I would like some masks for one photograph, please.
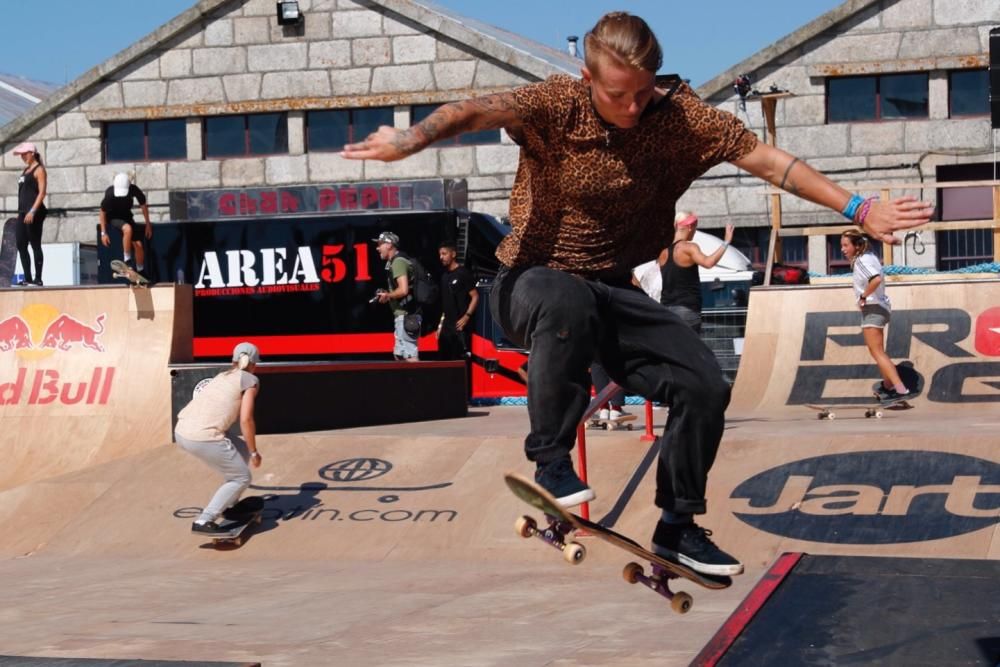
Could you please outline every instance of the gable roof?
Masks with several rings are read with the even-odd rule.
[[[581,61],[555,49],[460,15],[423,0],[368,0],[368,4],[397,14],[480,52],[487,56],[539,79],[558,73],[578,74]],[[0,129],[0,143],[8,142],[46,116],[98,85],[111,76],[160,48],[207,16],[227,4],[235,4],[244,0],[199,0],[196,4],[107,60],[92,68],[33,107]]]
[[[737,77],[742,74],[752,72],[792,51],[816,36],[873,5],[877,4],[880,0],[846,0],[845,2],[761,50],[705,83],[696,90],[699,96],[707,100],[730,88]]]
[[[36,81],[17,76],[0,73],[0,128],[39,103],[56,89],[55,85]]]

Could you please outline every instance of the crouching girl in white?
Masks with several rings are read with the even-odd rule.
[[[204,462],[223,476],[224,481],[192,526],[193,530],[199,532],[214,532],[218,530],[218,520],[224,511],[235,504],[252,481],[248,463],[259,468],[262,458],[256,447],[254,411],[260,380],[252,373],[260,359],[259,350],[252,343],[244,342],[237,345],[233,353],[233,367],[217,375],[201,388],[179,413],[174,435],[179,446]],[[238,418],[246,447],[234,444],[225,434]]]

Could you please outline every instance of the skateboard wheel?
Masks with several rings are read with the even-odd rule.
[[[644,573],[642,566],[634,562],[629,562],[624,568],[622,573],[624,580],[630,584],[635,584],[639,581],[638,576]]]
[[[518,535],[524,538],[530,538],[534,533],[536,529],[536,524],[535,520],[527,516],[522,516],[517,519],[515,523],[515,529]]]
[[[633,430],[633,426],[632,424],[628,424],[627,423],[626,428],[628,431],[632,431]]]
[[[826,419],[831,420],[835,420],[836,416],[836,414],[832,412],[828,412],[830,413],[827,413]]]
[[[883,412],[880,410],[878,410],[874,412],[874,416],[878,419],[882,419],[883,417]]]
[[[671,606],[674,612],[681,614],[687,613],[691,608],[693,604],[693,599],[691,595],[685,592],[677,592],[671,600]]]
[[[574,542],[570,542],[564,549],[563,556],[566,561],[571,564],[578,564],[583,561],[586,555],[586,550],[584,546]]]
[[[614,429],[614,425],[609,422],[604,424],[604,430],[609,431],[615,430]]]

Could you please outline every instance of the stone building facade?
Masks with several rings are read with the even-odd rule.
[[[764,138],[763,106],[751,98],[742,112],[732,83],[741,74],[749,75],[754,88],[765,94],[774,85],[795,95],[776,101],[776,145],[805,160],[851,190],[859,184],[916,184],[948,177],[948,170],[957,165],[977,165],[969,173],[988,172],[994,151],[988,104],[989,30],[1000,25],[1000,4],[994,0],[852,0],[845,3],[701,86],[698,92],[708,101],[737,114]],[[705,226],[720,226],[729,221],[741,227],[767,228],[770,218],[769,200],[760,182],[724,164],[696,183],[680,203],[699,212]],[[925,75],[925,108],[910,118],[868,118],[852,122],[830,120],[831,82],[877,80],[881,86],[896,75]],[[845,223],[839,215],[790,196],[782,197],[782,224],[789,227]],[[894,256],[894,262],[934,268],[938,261],[936,234],[924,231],[916,244],[909,244]],[[831,258],[825,236],[800,237],[800,259],[807,260],[810,270],[825,274]],[[956,73],[974,74],[980,97],[971,113],[958,113],[952,106]],[[936,202],[938,190],[893,191],[893,196],[909,194]],[[870,186],[865,192],[877,194]]]
[[[154,221],[168,218],[168,193],[178,190],[261,187],[401,179],[454,178],[467,179],[470,209],[504,216],[519,149],[499,131],[494,142],[428,149],[406,160],[390,164],[346,160],[335,150],[308,150],[306,120],[312,111],[392,109],[391,122],[397,127],[409,127],[412,106],[438,104],[541,80],[555,73],[578,73],[580,61],[566,54],[407,0],[298,0],[304,21],[291,27],[278,25],[274,0],[201,0],[195,6],[45,100],[35,109],[0,130],[3,169],[0,173],[0,202],[9,215],[16,210],[16,182],[21,164],[9,151],[22,140],[38,144],[49,173],[48,206],[53,210],[45,225],[44,240],[94,242],[98,206],[115,173],[126,170],[148,195]],[[287,147],[278,154],[214,157],[205,155],[207,119],[278,112],[287,123]],[[183,120],[182,151],[170,159],[108,160],[108,138],[119,125],[169,120]]]
[[[9,150],[25,139],[38,143],[50,172],[49,205],[55,212],[46,223],[45,240],[93,242],[98,202],[117,171],[130,171],[149,196],[155,219],[166,219],[169,193],[177,190],[270,187],[394,179],[467,178],[471,209],[503,217],[517,162],[517,147],[502,132],[494,142],[429,149],[404,161],[389,164],[343,160],[335,151],[310,149],[309,117],[320,110],[391,108],[394,126],[408,127],[412,109],[505,89],[561,73],[579,74],[580,59],[413,0],[299,0],[305,22],[296,26],[277,25],[274,0],[200,0],[194,7],[61,90],[1,130],[0,202],[8,213],[16,208],[16,180],[20,164]],[[954,115],[950,106],[953,73],[987,70],[990,27],[1000,24],[1000,4],[995,0],[849,0],[698,88],[709,102],[736,113],[764,139],[761,105],[749,98],[744,112],[731,84],[738,74],[749,74],[753,87],[765,93],[773,85],[794,94],[776,102],[777,144],[851,188],[860,182],[909,183],[936,179],[942,167],[991,162],[992,133],[988,114]],[[706,229],[731,222],[744,229],[740,245],[760,258],[770,220],[769,200],[760,181],[723,164],[700,179],[679,204],[698,212]],[[926,74],[926,115],[833,123],[828,120],[831,81],[910,73]],[[206,119],[277,112],[285,114],[288,145],[278,154],[215,157],[206,154]],[[114,123],[182,119],[182,155],[168,160],[108,161],[107,136]],[[842,222],[837,215],[791,197],[783,197],[783,222],[790,227]],[[785,240],[812,271],[826,272],[832,259],[824,236]],[[933,267],[937,261],[934,233],[922,237],[923,252],[897,255],[896,260]],[[936,191],[912,192],[935,199]]]

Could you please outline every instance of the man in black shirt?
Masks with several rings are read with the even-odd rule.
[[[444,269],[440,287],[442,314],[437,333],[440,358],[448,360],[465,360],[469,358],[471,331],[470,323],[478,303],[479,297],[472,274],[457,262],[457,250],[452,242],[443,242],[439,248],[439,258]]]
[[[100,209],[101,242],[106,247],[110,247],[110,239],[107,232],[108,223],[122,232],[123,260],[141,274],[144,269],[144,249],[142,239],[151,240],[152,230],[146,196],[142,190],[132,183],[128,175],[124,173],[118,173],[114,178],[113,185],[106,190]],[[133,199],[139,203],[145,222],[138,230],[132,213]],[[132,259],[133,251],[135,256],[134,263]]]

